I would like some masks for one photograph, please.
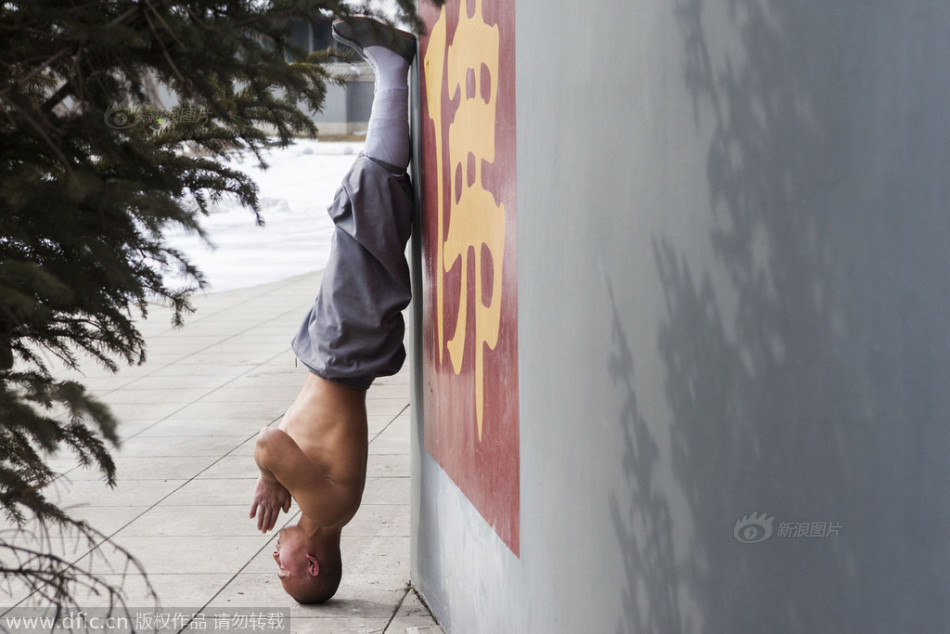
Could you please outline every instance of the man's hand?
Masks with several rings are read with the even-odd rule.
[[[286,513],[291,507],[291,496],[288,490],[272,477],[266,477],[263,473],[257,482],[249,517],[253,519],[257,516],[257,529],[264,533],[274,528],[281,508]]]

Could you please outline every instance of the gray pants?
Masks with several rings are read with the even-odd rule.
[[[292,348],[302,363],[318,376],[359,389],[367,389],[376,377],[392,375],[399,371],[406,357],[403,341],[405,329],[402,312],[411,299],[409,268],[405,256],[405,249],[410,233],[414,202],[410,181],[405,173],[394,173],[380,163],[361,154],[350,169],[328,210],[335,225],[329,261],[316,299],[292,342]]]

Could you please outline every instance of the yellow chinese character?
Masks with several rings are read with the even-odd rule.
[[[429,114],[435,125],[438,235],[436,275],[437,323],[440,363],[444,346],[448,350],[454,373],[461,373],[468,334],[468,298],[470,291],[474,298],[475,398],[478,437],[481,441],[484,404],[484,348],[495,349],[501,324],[502,274],[505,239],[505,209],[481,183],[482,163],[493,163],[495,159],[495,130],[499,61],[499,27],[486,24],[482,17],[481,0],[474,0],[474,12],[470,18],[463,0],[452,45],[448,47],[445,9],[431,30],[424,66]],[[461,276],[457,317],[452,338],[445,343],[445,273],[460,265]],[[443,145],[442,79],[447,83],[449,99],[460,103],[449,126],[447,147]],[[442,193],[447,180],[452,184],[448,208],[444,208]],[[472,290],[468,284],[468,270],[471,257],[476,281]],[[450,168],[448,180],[443,172],[442,157],[447,150]],[[492,266],[489,270],[483,265],[486,250]],[[484,302],[484,291],[490,286],[488,301]],[[486,269],[491,271],[489,280],[482,279]]]

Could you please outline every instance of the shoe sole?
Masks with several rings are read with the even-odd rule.
[[[407,41],[413,41],[412,54],[410,58],[406,60],[410,65],[416,54],[416,37],[412,34],[383,24],[370,18],[365,18],[355,17],[348,20],[350,22],[371,22],[400,36]],[[362,46],[355,41],[348,38],[338,32],[336,28],[337,24],[344,24],[348,21],[342,20],[337,20],[331,26],[331,35],[337,41],[349,47],[358,53],[364,60],[369,61]],[[407,58],[401,53],[390,48],[384,44],[379,44],[391,50],[405,59]]]

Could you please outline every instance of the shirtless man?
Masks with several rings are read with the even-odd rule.
[[[409,234],[413,207],[412,191],[405,170],[409,163],[407,74],[416,49],[415,37],[366,18],[354,18],[333,23],[333,37],[354,49],[373,66],[376,77],[373,106],[364,149],[349,172],[328,211],[336,226],[329,259],[319,293],[292,344],[297,357],[311,370],[302,389],[277,428],[264,427],[256,442],[254,457],[260,471],[249,516],[263,533],[275,527],[280,511],[289,512],[292,497],[301,509],[300,522],[280,531],[274,556],[283,588],[299,603],[322,603],[337,591],[342,572],[340,549],[341,530],[356,514],[364,488],[368,447],[365,393],[375,377],[396,374],[405,359],[403,311],[410,299],[409,272],[404,253]]]

